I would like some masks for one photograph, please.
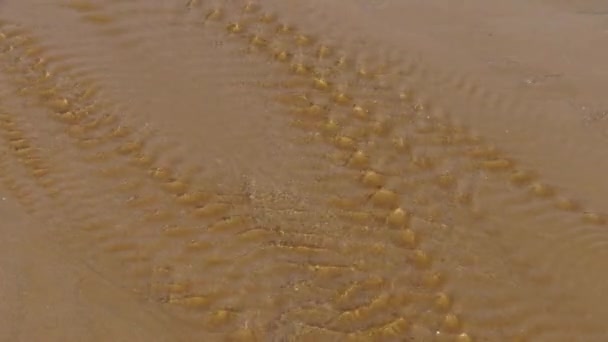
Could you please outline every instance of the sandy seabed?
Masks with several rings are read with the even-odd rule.
[[[441,1],[393,0],[312,1],[178,0],[170,1],[0,0],[0,341],[608,341],[608,283],[605,270],[608,263],[608,148],[608,6],[605,1],[583,0]]]

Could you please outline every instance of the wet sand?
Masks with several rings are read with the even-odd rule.
[[[608,286],[603,272],[608,261],[607,183],[608,102],[602,91],[608,87],[608,7],[600,1],[462,1],[458,5],[437,1],[119,1],[0,1],[0,230],[0,341],[605,341],[608,337]]]

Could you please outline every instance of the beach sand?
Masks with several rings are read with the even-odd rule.
[[[541,0],[484,1],[394,0],[311,1],[181,0],[170,1],[0,0],[0,257],[0,341],[608,341],[608,283],[605,268],[608,263],[608,97],[608,5],[598,0],[553,1]]]

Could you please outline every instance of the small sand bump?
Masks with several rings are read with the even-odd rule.
[[[69,111],[71,107],[70,102],[65,98],[58,98],[60,99],[55,99],[48,102],[48,105],[50,109],[58,113],[63,114]]]
[[[317,58],[320,60],[324,59],[330,56],[331,56],[332,50],[326,45],[320,45],[316,53]]]
[[[401,246],[408,249],[415,248],[417,245],[417,239],[416,234],[413,230],[409,229],[403,229],[397,233],[397,242],[396,240],[397,245]]]
[[[194,252],[197,251],[205,251],[209,250],[213,248],[213,246],[210,242],[204,241],[199,241],[193,240],[195,241],[191,241],[186,245],[187,249]]]
[[[381,188],[371,195],[371,201],[375,206],[391,209],[394,208],[398,205],[399,197],[394,191],[385,188]]]
[[[36,169],[32,171],[32,175],[35,177],[40,178],[47,176],[50,172],[51,171],[47,168],[39,168],[41,169]]]
[[[446,331],[451,332],[455,332],[459,330],[460,330],[461,324],[459,317],[456,314],[452,313],[448,313],[444,318],[443,323],[443,327]]]
[[[287,24],[283,23],[282,23],[278,25],[276,29],[276,32],[282,34],[289,34],[294,32],[295,31],[294,28]]]
[[[34,149],[32,147],[26,146],[26,147],[14,149],[14,154],[21,158],[26,158],[32,154],[34,153]]]
[[[201,207],[195,209],[193,213],[196,217],[207,218],[222,216],[230,210],[230,205],[226,203],[211,203]]]
[[[445,293],[444,292],[440,292],[436,297],[434,303],[436,308],[441,311],[446,311],[450,309],[451,307],[452,301],[450,297]]]
[[[559,198],[555,201],[555,205],[558,209],[566,211],[576,211],[580,210],[580,204],[575,201],[565,198]]]
[[[352,111],[354,116],[360,119],[367,119],[369,116],[369,110],[366,109],[358,105],[353,105],[353,107]]]
[[[335,92],[332,98],[337,104],[344,105],[346,105],[350,103],[352,99],[351,98],[349,95],[343,92]]]
[[[339,148],[345,150],[355,150],[357,146],[357,143],[353,138],[345,136],[339,136],[334,139],[334,144]]]
[[[335,61],[334,65],[339,68],[346,68],[349,64],[349,58],[346,56],[339,56]]]
[[[510,181],[515,185],[522,186],[528,184],[534,180],[535,178],[534,174],[530,172],[519,170],[517,170],[512,173],[510,177]]]
[[[354,152],[352,156],[350,158],[348,162],[348,166],[352,168],[360,169],[364,169],[368,167],[369,165],[369,159],[365,152],[359,150],[355,152]]]
[[[79,123],[84,117],[83,115],[75,112],[69,111],[62,113],[57,113],[56,117],[61,121],[65,123],[74,124]]]
[[[473,342],[473,339],[466,333],[460,333],[456,338],[456,342]]]
[[[26,140],[22,138],[20,139],[10,139],[9,145],[14,149],[21,149],[28,148],[31,146],[29,142]]]
[[[418,249],[414,251],[413,256],[413,260],[416,266],[421,269],[428,269],[431,265],[431,259],[429,255],[425,252],[419,249]]]
[[[370,170],[366,171],[365,171],[361,179],[362,183],[367,186],[370,187],[374,187],[378,188],[383,186],[385,182],[385,178],[380,174],[374,171]]]
[[[186,294],[189,290],[191,286],[190,285],[192,284],[188,283],[170,283],[172,284],[167,284],[164,289],[167,293],[168,291],[170,297],[174,297],[177,295],[182,295]]]
[[[396,208],[398,209],[393,210],[388,216],[386,220],[388,224],[392,227],[397,228],[405,228],[408,222],[409,217],[408,213],[401,208]]]
[[[543,198],[547,198],[551,197],[556,194],[554,188],[548,185],[541,183],[534,183],[531,187],[532,193],[537,196]]]
[[[253,1],[247,1],[245,5],[243,7],[243,12],[246,13],[255,13],[259,11],[260,11],[261,8],[260,5]]]
[[[175,179],[167,182],[163,184],[163,188],[170,193],[181,196],[186,194],[185,193],[188,188],[188,185],[180,180]]]
[[[337,121],[333,120],[334,119],[329,119],[321,125],[321,129],[324,134],[328,136],[335,136],[338,132],[340,130],[340,126]]]
[[[258,35],[252,35],[249,41],[250,45],[257,48],[262,48],[267,46],[268,44],[268,40]]]
[[[246,229],[247,221],[244,217],[236,217],[231,217],[223,219],[209,226],[208,231],[217,233],[222,232],[226,232],[237,229],[242,231]]]
[[[154,168],[150,170],[149,171],[150,176],[151,175],[153,179],[166,182],[170,181],[172,178],[171,173],[168,169],[164,168]]]
[[[407,330],[409,326],[408,322],[405,318],[401,317],[399,317],[399,318],[392,322],[386,325],[382,328],[382,333],[387,336],[391,336],[395,337],[402,336]]]
[[[231,33],[236,34],[243,32],[244,28],[243,25],[237,22],[233,22],[235,23],[229,23],[231,24],[227,25],[226,30]]]
[[[309,46],[313,44],[314,39],[310,36],[303,34],[297,34],[295,37],[295,41],[296,45],[304,47],[305,46]]]
[[[192,205],[197,204],[204,200],[205,197],[200,193],[196,192],[185,192],[180,194],[179,194],[176,199],[178,203],[186,205]]]
[[[424,285],[429,288],[436,289],[443,285],[444,284],[446,280],[442,274],[438,272],[434,272],[432,271],[424,275],[423,281]]]
[[[280,62],[285,62],[289,61],[292,57],[292,54],[285,50],[278,50],[273,53],[275,59]]]
[[[586,212],[584,213],[583,214],[583,221],[586,223],[596,225],[604,225],[606,224],[606,220],[604,216],[597,213],[590,212]]]
[[[316,89],[325,91],[326,90],[330,89],[331,85],[329,81],[323,77],[317,77],[313,78],[313,85]]]
[[[312,68],[309,66],[302,63],[296,62],[291,65],[291,70],[294,74],[302,76],[309,75],[312,73]]]

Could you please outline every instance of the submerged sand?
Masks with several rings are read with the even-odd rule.
[[[608,87],[608,7],[601,1],[462,1],[455,5],[440,1],[118,1],[0,1],[0,275],[0,341],[559,341],[607,341],[608,287],[604,270],[608,262],[607,182],[608,102],[602,91]]]

